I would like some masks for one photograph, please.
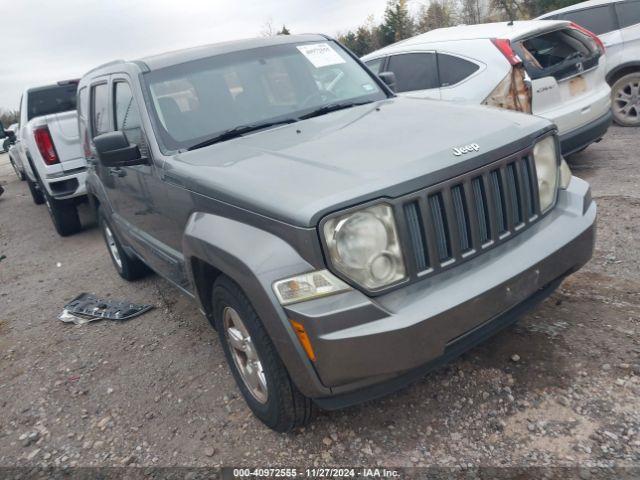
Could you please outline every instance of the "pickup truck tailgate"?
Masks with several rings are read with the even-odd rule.
[[[45,120],[62,166],[63,170],[67,171],[86,166],[86,162],[82,153],[78,130],[77,116],[77,112],[74,110],[46,116]]]

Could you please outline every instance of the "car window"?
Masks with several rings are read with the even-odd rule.
[[[145,87],[150,95],[149,112],[158,129],[161,142],[167,150],[190,148],[236,127],[296,119],[327,105],[339,103],[359,103],[384,99],[387,95],[367,71],[336,43],[328,41],[295,43],[263,47],[204,58],[144,73]]]
[[[91,107],[92,129],[94,137],[101,134],[109,131],[108,112],[108,87],[106,83],[92,87],[91,94]]]
[[[558,81],[594,67],[598,64],[600,52],[594,40],[589,36],[575,29],[567,28],[545,33],[513,44],[514,51],[523,59],[527,72],[532,79],[536,79],[546,76],[553,76]]]
[[[621,2],[616,4],[616,7],[621,28],[624,28],[635,25],[640,24],[640,1],[628,1],[626,2]]]
[[[139,145],[142,143],[142,134],[140,116],[137,104],[132,94],[131,88],[129,84],[123,81],[119,81],[114,84],[114,111],[115,129],[125,133],[129,142]]]
[[[64,84],[31,91],[28,94],[27,110],[28,120],[41,116],[76,110],[76,99],[77,83]]]
[[[381,69],[384,63],[385,58],[384,57],[365,62],[366,66],[371,69],[373,73],[377,74],[381,73]]]
[[[438,53],[438,64],[440,84],[443,87],[451,86],[460,82],[476,72],[480,68],[477,64],[452,55]]]
[[[598,35],[610,32],[619,29],[614,11],[611,5],[605,5],[587,9],[561,14],[557,17],[561,20],[566,20],[571,21],[585,28]]]
[[[434,53],[410,53],[406,54],[394,55],[389,58],[389,63],[387,69],[395,74],[396,78],[396,92],[403,92],[430,89],[439,87],[436,57]]]

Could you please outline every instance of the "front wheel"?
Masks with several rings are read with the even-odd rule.
[[[26,176],[23,171],[22,173],[19,169],[17,165],[11,156],[9,158],[12,167],[17,176],[20,181],[24,181],[26,180]]]
[[[212,292],[212,302],[214,321],[228,363],[237,384],[246,402],[257,418],[270,428],[279,432],[286,432],[309,423],[314,416],[316,408],[310,399],[302,395],[293,383],[260,319],[242,290],[229,278],[222,276],[215,281]]]
[[[615,122],[622,126],[640,126],[640,72],[636,72],[626,75],[617,80],[612,87],[612,111]]]

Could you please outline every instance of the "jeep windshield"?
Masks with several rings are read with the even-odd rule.
[[[388,96],[373,77],[364,69],[338,44],[328,40],[324,42],[303,42],[263,47],[204,58],[163,68],[144,74],[145,84],[151,99],[150,112],[164,149],[171,151],[198,148],[261,130],[383,99]]]

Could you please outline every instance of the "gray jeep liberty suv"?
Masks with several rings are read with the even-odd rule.
[[[130,281],[153,269],[195,300],[218,332],[229,366],[247,403],[259,419],[275,430],[286,431],[308,422],[317,406],[329,410],[344,407],[395,391],[515,321],[517,317],[550,294],[564,278],[589,261],[594,245],[596,210],[588,184],[573,176],[560,156],[555,127],[545,119],[478,106],[396,97],[384,82],[339,44],[322,35],[299,35],[237,41],[179,51],[134,61],[116,61],[89,71],[79,83],[79,129],[89,167],[87,187],[115,267],[121,276]]]

